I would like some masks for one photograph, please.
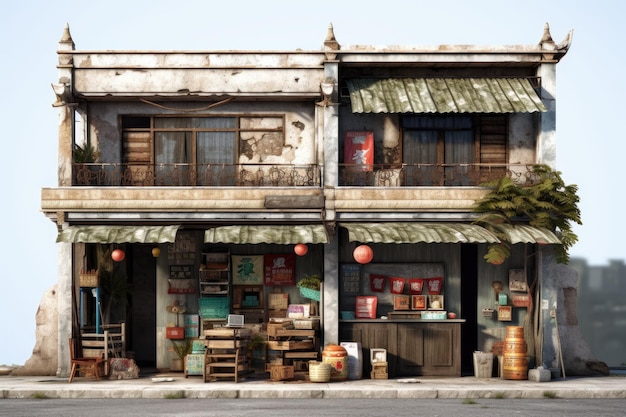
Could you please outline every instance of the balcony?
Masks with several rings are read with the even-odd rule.
[[[74,164],[72,184],[76,186],[102,186],[106,187],[125,186],[164,186],[231,187],[235,186],[246,187],[321,187],[321,168],[317,165],[244,164],[128,164],[106,163],[90,163],[88,164]]]
[[[318,165],[256,164],[141,164],[89,163],[91,164],[73,164],[73,186],[102,186],[106,187],[125,186],[159,187],[176,186],[219,187],[322,187],[322,168]],[[521,185],[533,184],[532,165],[520,164],[373,164],[367,165],[339,164],[339,186],[353,187],[455,187],[480,186],[487,182],[508,175]]]
[[[350,187],[436,187],[447,186],[451,187],[480,186],[487,182],[508,176],[514,179],[518,184],[525,185],[533,183],[532,165],[520,164],[515,165],[505,164],[375,164],[367,165],[339,164],[339,185]]]

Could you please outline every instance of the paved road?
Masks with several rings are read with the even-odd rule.
[[[188,417],[197,416],[260,417],[264,416],[279,417],[310,417],[314,416],[351,417],[455,416],[471,417],[548,416],[588,416],[593,417],[624,416],[625,399],[558,399],[544,398],[540,399],[378,399],[223,399],[155,399],[151,400],[135,399],[0,399],[0,416],[23,417],[101,417],[122,416],[126,417],[147,416]]]

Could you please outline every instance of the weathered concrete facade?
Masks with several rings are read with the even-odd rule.
[[[502,147],[498,155],[508,172],[522,172],[526,167],[540,162],[555,168],[556,65],[568,50],[570,37],[557,46],[546,29],[540,44],[502,47],[457,46],[380,48],[368,46],[340,46],[330,28],[321,51],[261,51],[153,52],[77,51],[67,27],[59,46],[59,81],[54,85],[59,113],[59,186],[42,190],[42,210],[61,230],[80,225],[180,225],[198,237],[197,256],[201,253],[202,231],[212,227],[247,224],[283,225],[322,224],[327,230],[328,242],[314,245],[311,256],[324,262],[298,259],[300,271],[323,274],[323,343],[338,343],[341,322],[340,273],[341,264],[352,262],[351,253],[357,243],[349,241],[340,223],[450,222],[467,224],[476,219],[471,208],[488,190],[475,183],[468,186],[410,184],[400,178],[408,160],[403,142],[408,114],[390,112],[357,113],[352,110],[345,81],[362,77],[458,78],[503,79],[514,77],[540,80],[535,93],[546,109],[539,113],[524,111],[497,112]],[[476,262],[471,273],[458,244],[411,242],[392,244],[374,241],[377,262],[444,262],[446,266],[446,307],[468,319],[474,334],[466,352],[489,349],[494,340],[501,338],[505,324],[480,317],[482,307],[493,307],[492,281],[505,280],[509,269],[525,267],[527,249],[549,258],[551,253],[536,245],[516,245],[509,261],[498,267],[482,261],[486,245],[474,242]],[[216,120],[221,117],[239,120],[232,184],[183,183],[160,185],[157,178],[140,184],[120,171],[145,174],[144,168],[128,168],[131,158],[146,157],[145,165],[158,172],[157,125],[195,118]],[[126,262],[130,272],[154,291],[147,303],[155,306],[155,321],[134,323],[134,328],[153,326],[153,334],[135,333],[135,351],[155,361],[157,368],[167,367],[167,345],[162,333],[168,321],[164,307],[167,303],[167,258],[161,256],[152,267],[146,246],[125,246],[134,256]],[[69,372],[67,340],[72,332],[72,296],[83,258],[76,253],[88,242],[59,243],[58,326],[58,375]],[[342,146],[346,132],[364,130],[374,132],[374,175],[372,183],[347,183]],[[71,152],[78,136],[75,121],[79,116],[85,124],[84,138],[98,149],[99,157],[92,169],[99,170],[98,180],[110,174],[118,182],[78,184]],[[468,275],[474,276],[477,297],[471,309],[463,304],[461,288]],[[296,241],[280,246],[231,245],[232,252],[284,251]],[[146,138],[144,156],[132,148],[131,134]],[[540,352],[555,352],[552,339],[544,337]],[[476,170],[490,156],[476,152]],[[549,292],[537,296],[552,304],[555,295]],[[216,176],[231,166],[214,164]],[[523,312],[519,310],[512,323],[522,324]],[[273,207],[269,202],[277,199],[286,203]],[[555,367],[554,360],[543,357],[543,362]],[[159,244],[165,254],[169,246]],[[145,344],[138,339],[155,339]],[[471,117],[481,117],[474,109]],[[541,280],[545,271],[537,269]]]

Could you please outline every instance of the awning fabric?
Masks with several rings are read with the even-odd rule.
[[[340,223],[340,226],[347,229],[349,233],[349,241],[368,243],[497,243],[501,241],[495,234],[478,225],[461,223]],[[524,225],[500,225],[501,233],[505,234],[511,244],[524,243],[557,244],[561,243],[556,235],[547,229]]]
[[[499,239],[484,228],[475,224],[453,223],[356,223],[340,223],[340,226],[346,228],[349,233],[349,241],[354,241],[366,243],[479,243],[498,243]]]
[[[542,228],[526,225],[517,225],[503,224],[498,226],[507,237],[509,242],[513,244],[520,243],[558,244],[561,243],[560,239],[551,231],[546,228]]]
[[[112,243],[174,243],[180,225],[154,226],[109,226],[100,225],[96,226],[70,226],[60,231],[57,237],[57,243],[61,242],[68,243],[99,243],[103,244]]]
[[[528,79],[524,78],[387,78],[383,79],[367,78],[347,79],[347,83],[353,113],[524,113],[543,112],[548,111]]]
[[[205,236],[204,241],[207,243],[224,243],[247,244],[272,243],[272,244],[327,243],[328,239],[325,227],[321,225],[247,225],[223,226],[209,229],[205,231]]]

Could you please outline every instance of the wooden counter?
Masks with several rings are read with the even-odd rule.
[[[389,377],[430,376],[461,376],[461,324],[466,321],[462,319],[428,320],[400,319],[359,319],[355,320],[341,320],[339,326],[339,334],[340,342],[360,342],[363,350],[363,375],[370,375],[371,368],[370,359],[370,348],[382,348],[387,350],[387,356]]]

